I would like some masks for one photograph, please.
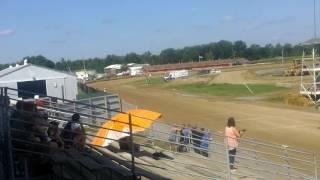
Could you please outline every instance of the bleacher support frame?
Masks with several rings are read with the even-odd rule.
[[[189,141],[187,145],[180,142],[172,142],[168,141],[169,132],[157,129],[156,127],[147,128],[144,133],[134,134],[131,127],[138,125],[132,124],[131,120],[133,115],[119,110],[109,109],[105,106],[103,107],[85,103],[67,100],[62,101],[67,105],[74,106],[77,108],[62,108],[53,103],[50,99],[56,97],[42,96],[49,100],[41,107],[49,113],[49,120],[54,120],[62,122],[68,122],[72,114],[76,112],[80,114],[84,121],[82,125],[95,129],[103,128],[101,126],[93,123],[92,119],[98,119],[102,121],[112,121],[108,115],[104,114],[99,114],[96,112],[109,111],[120,113],[127,114],[129,120],[128,124],[129,128],[129,132],[123,132],[128,134],[129,138],[130,154],[128,161],[129,166],[125,166],[131,171],[132,177],[146,176],[136,169],[149,166],[136,162],[136,153],[134,149],[134,144],[138,144],[144,147],[153,147],[161,144],[179,146],[187,146],[190,152],[182,153],[165,147],[156,147],[163,152],[172,153],[182,158],[185,157],[199,161],[204,164],[210,164],[213,160],[217,164],[218,168],[200,166],[193,162],[182,162],[178,160],[166,160],[169,162],[181,166],[190,166],[199,168],[205,171],[209,171],[221,178],[229,180],[237,176],[242,176],[241,172],[235,174],[230,171],[228,148],[225,142],[225,138],[223,134],[211,132],[213,139],[209,141],[209,146],[216,149],[204,149],[200,147],[194,147],[193,140],[203,141],[200,138],[188,137]],[[254,172],[258,172],[264,175],[272,177],[279,177],[289,179],[309,179],[318,180],[318,173],[320,161],[318,155],[312,152],[301,150],[286,146],[262,142],[254,139],[245,138],[241,138],[238,149],[239,153],[236,157],[243,163],[236,164],[239,168]],[[18,130],[10,127],[10,123],[14,121],[19,121],[22,123],[31,123],[9,117],[9,111],[13,109],[7,103],[7,96],[12,101],[17,101],[17,99],[10,97],[10,91],[18,91],[18,90],[4,87],[0,89],[0,142],[1,148],[0,153],[0,163],[5,164],[2,171],[5,173],[3,179],[15,179],[15,173],[14,154],[21,151],[27,153],[34,154],[41,153],[33,150],[13,148],[12,142],[18,141],[31,144],[46,146],[46,145],[33,142],[29,142],[23,139],[12,138],[11,133]],[[190,171],[177,171],[168,169],[168,173],[173,173],[183,174],[194,177],[210,179],[218,179],[207,175],[198,174]],[[190,153],[195,150],[202,151],[207,151],[208,155],[216,156],[216,160],[209,157],[200,156]],[[79,105],[90,108],[90,113],[80,113],[84,111],[76,107]],[[153,121],[155,125],[163,124],[172,129],[173,125],[160,121]],[[135,138],[142,138],[146,143],[135,142]],[[87,137],[97,137],[95,134],[86,132]],[[96,148],[102,149],[87,142],[87,147]],[[265,167],[277,168],[273,171]],[[116,142],[120,142],[122,140],[110,139]],[[177,139],[182,138],[178,134]],[[39,125],[46,126],[46,124],[37,124]],[[303,164],[302,167],[296,164]],[[52,154],[42,154],[48,156]],[[107,130],[114,131],[112,128]],[[148,144],[149,140],[153,143]],[[26,172],[25,176],[29,176]],[[98,137],[102,138],[108,139],[104,137]]]

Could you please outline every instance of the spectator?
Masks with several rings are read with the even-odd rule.
[[[34,123],[33,127],[34,137],[40,142],[44,143],[48,142],[48,137],[47,132],[49,124],[48,121],[48,114],[46,112],[42,111],[38,111],[38,112],[34,117],[33,119]]]
[[[203,133],[196,128],[198,127],[194,127],[191,131],[192,131],[192,141],[194,150],[196,153],[200,153],[199,146],[200,148],[201,140]]]
[[[178,139],[180,132],[180,128],[179,130],[178,126],[175,125],[170,132],[169,137],[169,142],[171,142],[170,145],[170,150],[174,149],[171,147],[174,147],[175,152],[176,150],[176,145],[177,141],[179,138]]]
[[[34,128],[34,118],[36,115],[37,111],[36,107],[33,103],[29,102],[18,101],[16,104],[16,109],[12,112],[11,117],[11,128],[13,129],[12,134],[13,137],[16,138],[28,140],[32,140],[33,138],[33,133],[29,130]]]
[[[210,133],[206,131],[205,133],[204,131],[206,130],[203,128],[201,130],[204,132],[203,135],[201,139],[201,143],[200,145],[201,151],[200,151],[202,155],[208,157],[209,153],[208,155],[209,141],[210,137]]]
[[[190,125],[185,126],[182,130],[182,134],[184,137],[184,141],[182,142],[186,145],[188,145],[190,142],[190,138],[192,133],[191,130]]]
[[[183,126],[180,132],[180,136],[178,150],[180,152],[186,152],[187,150],[187,148],[185,144],[186,138],[184,133],[186,132],[185,128],[186,130],[186,127],[184,123]]]
[[[42,99],[40,99],[39,95],[35,95],[34,97],[35,103],[37,107],[43,107],[45,103],[46,102]]]
[[[80,120],[80,115],[76,113],[72,115],[71,121],[68,122],[64,128],[64,129],[61,135],[62,137],[66,148],[74,147],[77,149],[81,150],[84,148],[85,140],[85,134],[83,126]]]
[[[47,131],[50,144],[51,147],[55,148],[59,148],[63,147],[63,141],[60,136],[59,127],[58,129],[59,123],[55,121],[53,121],[49,123],[49,126],[48,131]]]
[[[241,137],[243,132],[245,132],[245,130],[239,131],[236,129],[235,120],[233,117],[229,117],[231,118],[228,118],[227,125],[225,128],[225,137],[227,138],[227,142],[229,153],[229,158],[230,168],[232,171],[236,171],[234,170],[238,169],[234,167],[235,160],[236,150],[238,146],[238,143],[237,138]]]

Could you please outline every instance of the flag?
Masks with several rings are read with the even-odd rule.
[[[199,59],[203,58],[203,57],[199,55]]]

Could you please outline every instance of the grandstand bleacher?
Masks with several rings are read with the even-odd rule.
[[[235,172],[231,172],[229,168],[229,157],[224,136],[217,132],[210,131],[211,137],[208,143],[208,149],[197,146],[193,143],[202,139],[195,136],[188,137],[188,143],[182,143],[178,141],[169,141],[170,132],[174,125],[160,120],[154,121],[151,127],[142,132],[134,134],[126,132],[133,141],[126,142],[130,148],[126,150],[120,148],[119,142],[123,139],[113,139],[113,143],[106,147],[98,146],[91,144],[91,139],[96,136],[97,130],[101,128],[101,122],[111,121],[110,114],[121,113],[126,114],[126,108],[113,108],[103,105],[96,105],[91,101],[90,103],[65,100],[51,101],[54,97],[42,96],[44,103],[38,109],[48,114],[48,121],[55,121],[60,122],[60,129],[69,121],[73,113],[79,113],[83,124],[86,130],[86,149],[81,151],[74,148],[67,149],[50,147],[47,143],[39,142],[25,138],[31,135],[39,135],[31,129],[21,128],[26,126],[31,127],[37,126],[48,127],[48,122],[31,121],[18,117],[11,116],[12,112],[23,114],[37,115],[38,111],[26,111],[26,109],[17,109],[13,106],[7,104],[6,97],[9,97],[11,103],[21,101],[11,97],[10,93],[18,90],[7,88],[0,88],[0,108],[1,148],[0,179],[50,179],[54,180],[63,179],[95,180],[106,179],[234,179],[306,179],[317,180],[320,161],[319,154],[287,146],[265,142],[255,139],[241,138],[235,165],[239,169]],[[177,151],[179,146],[185,146],[186,152]],[[134,144],[139,145],[140,149],[132,150]],[[200,134],[204,131],[192,129]],[[18,131],[21,136],[14,136]],[[20,126],[12,126],[17,122]],[[178,139],[182,137],[177,133]],[[201,151],[208,154],[204,156]]]

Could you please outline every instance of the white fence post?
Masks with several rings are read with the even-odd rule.
[[[227,139],[227,137],[224,137],[225,147],[226,154],[226,158],[227,164],[226,162],[227,166],[227,171],[226,176],[227,174],[227,180],[231,180],[231,175],[230,162],[230,158],[228,146]]]
[[[317,158],[315,153],[313,153],[314,159],[314,164],[315,176],[315,180],[318,180],[318,169]]]
[[[257,150],[257,144],[255,140],[256,139],[253,139],[254,147],[254,158],[256,162],[255,161],[256,167],[258,165],[258,161]]]
[[[284,154],[286,159],[285,159],[287,167],[287,171],[288,177],[289,180],[291,179],[290,166],[289,161],[287,147],[289,146],[283,145],[282,144],[283,152]]]

